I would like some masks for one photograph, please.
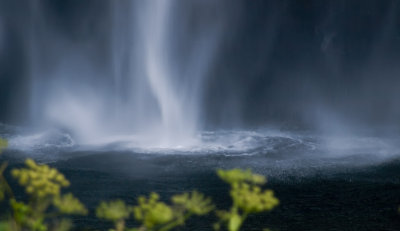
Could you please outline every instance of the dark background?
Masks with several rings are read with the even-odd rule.
[[[316,128],[330,131],[344,127],[381,128],[385,131],[400,128],[400,66],[400,0],[236,0],[221,0],[217,10],[229,23],[222,38],[216,59],[204,86],[203,117],[208,128],[222,127],[226,128],[253,127],[274,124],[295,128]],[[121,198],[132,204],[138,195],[145,195],[152,191],[158,191],[164,199],[179,192],[197,189],[212,197],[219,208],[227,208],[230,202],[226,187],[215,175],[215,168],[249,168],[268,177],[268,188],[274,189],[282,204],[266,216],[251,216],[246,222],[244,230],[259,230],[265,227],[282,230],[398,230],[400,225],[398,212],[399,198],[399,161],[397,155],[385,162],[378,161],[381,154],[378,149],[365,150],[356,148],[347,155],[326,157],[323,150],[304,150],[284,141],[275,143],[273,136],[266,145],[273,147],[254,156],[234,156],[214,154],[206,155],[157,155],[107,152],[61,153],[62,159],[51,164],[65,174],[72,182],[71,191],[91,209],[91,216],[74,220],[78,227],[105,228],[94,216],[94,210],[100,200]],[[59,51],[78,50],[92,60],[91,64],[104,73],[110,72],[110,41],[111,27],[110,0],[0,0],[0,123],[29,124],[32,110],[30,86],[33,82],[30,75],[32,69],[29,49],[36,48],[40,58],[35,64],[45,69],[53,65],[58,56],[68,55]],[[213,218],[191,220],[186,227],[192,230],[208,230]],[[9,150],[1,156],[10,162],[10,168],[21,166],[22,158],[17,151]],[[197,10],[189,14],[204,20],[204,11],[197,16]],[[366,139],[365,148],[380,142]],[[183,5],[206,0],[181,0]],[[36,2],[44,7],[34,15]],[[308,143],[306,139],[295,142]]]
[[[272,124],[286,125],[290,127],[308,127],[329,128],[329,124],[340,123],[363,127],[368,126],[398,128],[400,123],[400,66],[400,1],[394,0],[268,0],[243,0],[233,3],[225,1],[217,7],[229,20],[229,26],[222,38],[216,60],[209,73],[204,89],[203,117],[208,127],[248,127]],[[110,12],[110,1],[98,0],[46,0],[40,1],[46,8],[40,15],[46,20],[40,27],[33,25],[32,8],[37,0],[0,0],[0,122],[17,124],[28,123],[30,110],[29,92],[30,87],[28,47],[30,43],[40,43],[41,53],[51,53],[51,41],[59,37],[88,54],[99,69],[106,71],[109,66]],[[32,42],[29,38],[29,33],[39,34],[38,40]],[[39,63],[51,64],[51,58],[44,57]]]

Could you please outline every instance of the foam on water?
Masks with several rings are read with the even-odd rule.
[[[318,163],[322,164],[337,163],[353,165],[380,163],[400,156],[399,138],[348,136],[326,136],[303,132],[280,131],[271,129],[262,131],[206,131],[198,134],[195,142],[187,145],[163,146],[158,143],[153,143],[146,137],[128,135],[126,136],[111,136],[89,143],[79,143],[67,132],[54,130],[34,132],[15,127],[1,125],[0,136],[9,140],[9,149],[23,153],[28,156],[46,159],[68,158],[69,153],[80,152],[89,155],[106,152],[110,155],[120,152],[129,152],[133,154],[168,155],[205,155],[233,157],[244,156],[256,156],[281,160],[312,160],[314,164]],[[286,164],[277,162],[277,164]]]
[[[75,142],[69,134],[56,131],[45,131],[47,132],[32,133],[22,134],[8,135],[4,136],[8,141],[8,150],[15,150],[19,151],[33,155],[38,154],[43,154],[50,155],[53,153],[65,152],[72,148],[76,146]]]

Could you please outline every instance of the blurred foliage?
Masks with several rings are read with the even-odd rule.
[[[99,206],[97,207],[96,212],[97,217],[103,219],[111,221],[115,224],[115,229],[111,229],[117,231],[121,231],[125,230],[125,220],[129,218],[131,212],[131,208],[125,204],[125,202],[121,200],[114,200],[116,201],[106,202],[101,202]]]
[[[9,143],[5,140],[1,138],[0,139],[0,154],[6,147],[7,149],[8,144]]]
[[[166,203],[159,201],[159,195],[155,193],[150,194],[149,198],[143,197],[138,197],[138,205],[133,208],[135,219],[143,224],[139,229],[141,230],[155,230],[166,231],[185,224],[185,221],[194,215],[200,216],[205,215],[212,211],[214,207],[210,198],[205,197],[204,195],[196,191],[175,195],[171,198],[172,204],[168,206]]]
[[[17,179],[19,184],[25,187],[26,194],[30,194],[33,199],[41,199],[51,197],[55,197],[60,195],[60,191],[62,187],[68,187],[70,183],[66,180],[64,176],[55,169],[50,167],[46,165],[39,165],[35,163],[32,159],[27,159],[25,162],[27,168],[17,169],[13,169],[11,173],[13,177]]]
[[[5,194],[10,191],[10,188],[3,175],[3,174],[7,167],[7,162],[5,162],[0,164],[0,202],[5,199]],[[1,138],[0,139],[0,155],[3,151],[3,150],[7,148],[8,144],[9,143],[5,140]],[[2,223],[0,223],[0,227],[2,227]]]
[[[60,212],[64,214],[79,215],[87,215],[88,212],[84,205],[76,198],[74,197],[72,193],[69,193],[64,195],[55,197],[53,203],[53,204]]]
[[[279,204],[279,200],[274,195],[272,190],[262,190],[261,186],[266,183],[266,179],[264,176],[252,173],[250,169],[245,171],[239,169],[225,170],[220,169],[216,172],[221,179],[229,184],[231,188],[230,193],[233,203],[232,207],[228,210],[220,210],[216,211],[217,218],[219,216],[219,221],[214,224],[214,230],[220,230],[224,225],[228,231],[238,231],[249,214],[270,211]]]
[[[202,194],[196,191],[194,191],[190,193],[185,193],[178,195],[173,196],[172,199],[173,203],[177,206],[180,206],[189,212],[195,215],[200,215],[198,216],[204,215],[212,211],[215,207],[212,203],[212,202],[211,198],[207,198]]]
[[[69,181],[57,169],[44,165],[38,164],[30,158],[25,161],[25,167],[18,169],[13,169],[11,172],[12,177],[16,179],[19,185],[23,187],[28,197],[28,201],[17,201],[14,197],[11,189],[7,190],[3,190],[3,199],[7,197],[11,212],[8,216],[11,218],[7,221],[0,222],[1,230],[14,231],[21,231],[25,230],[40,231],[56,230],[59,231],[66,231],[72,229],[72,222],[63,216],[70,215],[86,215],[88,212],[84,205],[70,193],[62,194],[61,189],[69,186]],[[8,186],[7,182],[1,173],[1,184]]]
[[[71,183],[58,170],[43,164],[37,164],[33,159],[26,159],[25,167],[11,170],[11,175],[25,191],[27,197],[27,201],[16,201],[12,191],[3,174],[7,167],[7,162],[0,164],[0,202],[7,202],[9,207],[8,214],[0,214],[7,219],[0,220],[0,231],[23,231],[27,230],[34,231],[67,231],[73,229],[73,223],[67,216],[74,215],[87,215],[88,211],[82,203],[71,193],[62,194],[63,189],[68,187]],[[203,216],[215,210],[212,200],[196,190],[171,196],[169,204],[160,200],[160,196],[153,192],[148,197],[140,196],[137,201],[137,205],[128,205],[123,200],[104,201],[100,203],[95,212],[97,217],[115,224],[111,231],[168,231],[183,225],[191,216]],[[217,175],[231,187],[230,194],[233,204],[229,210],[216,210],[218,221],[213,226],[217,230],[224,228],[230,231],[238,231],[249,214],[258,213],[271,210],[280,203],[271,190],[262,190],[261,186],[266,183],[266,178],[261,175],[255,174],[248,170],[232,169],[234,170],[218,170]],[[126,221],[133,217],[140,225],[136,228],[126,228]],[[7,141],[0,138],[0,153],[8,146]]]
[[[138,198],[138,205],[133,208],[134,214],[135,219],[142,223],[144,227],[148,229],[152,229],[157,226],[164,225],[173,220],[175,215],[172,207],[168,205],[163,202],[159,201],[159,195],[155,193],[151,193],[148,198],[141,196]]]

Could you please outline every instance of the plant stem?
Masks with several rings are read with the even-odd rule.
[[[178,218],[178,220],[176,220],[170,223],[159,229],[159,231],[166,231],[170,230],[175,227],[181,224],[181,222]],[[188,219],[192,214],[193,213],[186,213],[188,214],[184,215],[183,220],[183,224],[184,222],[184,221]]]
[[[125,228],[125,222],[124,220],[120,220],[116,222],[115,225],[116,231],[123,231]]]
[[[13,191],[12,190],[10,186],[4,176],[3,173],[7,167],[8,166],[8,162],[4,162],[0,167],[0,184],[4,184],[2,185],[4,186],[6,191],[9,195],[12,200],[14,197]]]

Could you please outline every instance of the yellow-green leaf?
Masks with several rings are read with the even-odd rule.
[[[229,220],[229,231],[238,231],[241,225],[242,221],[241,222],[241,218],[238,214],[235,214],[231,215],[231,216]]]
[[[7,149],[8,144],[7,140],[5,140],[1,138],[0,139],[0,154],[6,147]]]

